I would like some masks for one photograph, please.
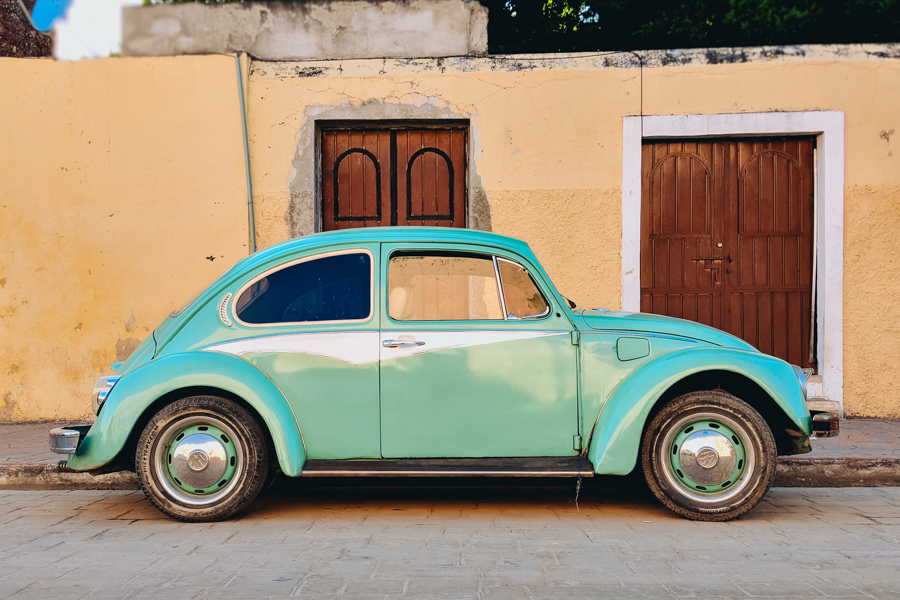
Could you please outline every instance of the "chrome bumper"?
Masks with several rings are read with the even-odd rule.
[[[834,437],[839,436],[840,426],[840,418],[838,414],[833,412],[825,412],[811,411],[811,429],[812,429],[810,437],[811,440]]]
[[[74,454],[76,451],[81,440],[89,427],[71,427],[69,428],[63,427],[61,428],[55,428],[51,430],[49,436],[50,450],[55,453],[60,454]]]

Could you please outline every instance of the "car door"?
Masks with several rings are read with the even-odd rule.
[[[321,251],[287,261],[264,270],[248,280],[236,293],[232,313],[238,339],[213,346],[211,350],[235,354],[254,364],[270,378],[285,395],[298,422],[308,459],[380,458],[380,426],[378,378],[379,308],[374,283],[377,266],[379,245],[375,243]]]
[[[380,368],[382,455],[386,458],[421,457],[521,457],[574,455],[573,438],[577,433],[576,347],[572,342],[572,328],[553,296],[540,288],[521,258],[502,252],[463,245],[382,244],[382,312],[380,339]]]

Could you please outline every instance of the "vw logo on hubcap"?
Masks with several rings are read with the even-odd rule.
[[[209,456],[201,450],[195,450],[188,456],[188,466],[195,471],[201,471],[206,468],[209,463]]]
[[[703,447],[697,454],[696,459],[698,464],[702,467],[708,469],[714,467],[719,461],[719,455],[712,447]]]

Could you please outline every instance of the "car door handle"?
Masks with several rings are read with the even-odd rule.
[[[415,347],[424,345],[426,343],[423,341],[407,340],[383,340],[383,346],[387,348],[398,348]]]

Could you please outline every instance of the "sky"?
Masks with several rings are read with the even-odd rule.
[[[31,17],[37,29],[44,31],[52,29],[54,33],[53,56],[58,60],[77,60],[83,58],[102,58],[121,52],[122,26],[121,12],[123,7],[141,5],[143,0],[37,0]]]

